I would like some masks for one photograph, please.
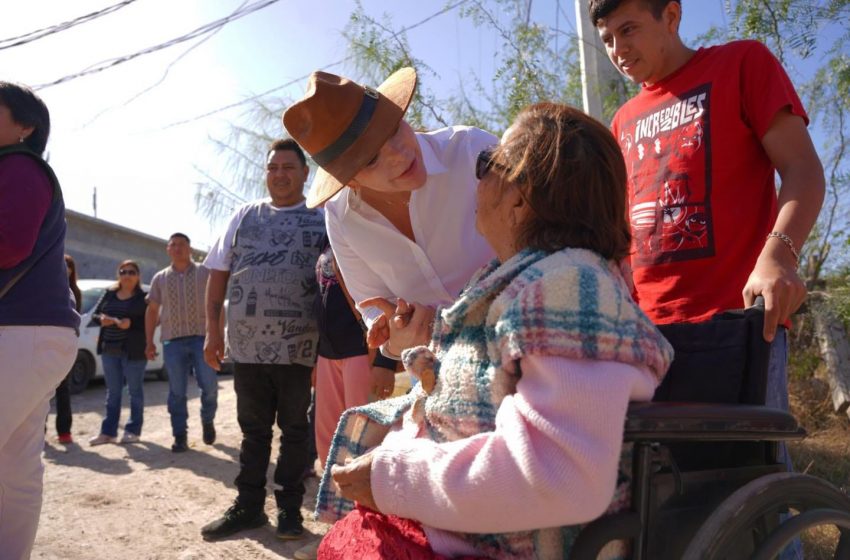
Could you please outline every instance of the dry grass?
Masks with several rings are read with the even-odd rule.
[[[813,378],[806,380],[798,380],[790,382],[791,411],[808,433],[808,437],[800,442],[792,443],[789,447],[796,472],[805,472],[826,479],[845,492],[850,492],[850,423],[847,416],[833,412],[827,384],[819,379]]]
[[[807,473],[825,479],[846,493],[850,493],[850,423],[847,416],[833,412],[827,383],[813,376],[806,378],[793,374],[789,387],[791,411],[808,433],[808,437],[800,442],[793,443],[789,447],[795,471]],[[802,536],[806,560],[832,559],[838,538],[838,531],[833,527],[824,527],[809,531]]]

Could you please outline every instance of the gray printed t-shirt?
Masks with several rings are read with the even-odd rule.
[[[227,231],[213,246],[204,263],[208,268],[229,271],[227,318],[227,342],[230,358],[239,363],[298,364],[309,366],[315,365],[318,334],[312,304],[317,288],[314,269],[324,231],[324,220],[321,211],[307,208],[303,203],[292,207],[278,208],[272,206],[268,198],[242,206],[232,218]]]

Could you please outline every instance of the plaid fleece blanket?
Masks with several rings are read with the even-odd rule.
[[[330,478],[330,467],[355,457],[380,444],[387,432],[407,414],[425,426],[429,437],[438,442],[452,441],[495,429],[495,415],[503,398],[514,392],[521,373],[516,366],[525,355],[560,356],[575,359],[611,360],[649,368],[660,381],[674,356],[672,348],[631,298],[617,265],[588,250],[567,249],[553,253],[525,249],[501,265],[497,260],[477,273],[456,302],[439,312],[430,346],[405,351],[406,364],[410,365],[427,353],[437,379],[430,395],[418,384],[408,395],[351,409],[343,414],[335,434],[320,487],[316,515],[322,521],[333,522],[352,509],[353,504],[337,495]],[[503,559],[564,557],[580,527],[575,526],[517,533],[487,535],[473,534],[460,535],[484,555]],[[629,460],[623,461],[617,488],[610,512],[628,506]]]

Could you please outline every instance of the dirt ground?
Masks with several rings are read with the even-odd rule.
[[[56,443],[54,412],[50,413],[44,456],[44,501],[32,559],[80,560],[112,558],[129,560],[272,559],[291,559],[296,550],[325,531],[325,526],[311,521],[318,479],[308,479],[303,513],[307,532],[303,540],[285,542],[275,539],[276,511],[270,485],[266,508],[271,521],[266,527],[243,532],[223,541],[208,543],[201,538],[200,527],[222,514],[236,496],[233,481],[237,473],[240,436],[236,418],[232,376],[219,376],[219,405],[216,422],[218,437],[214,445],[208,446],[201,440],[198,389],[190,380],[189,423],[189,451],[181,454],[171,453],[172,438],[166,405],[168,382],[148,379],[145,384],[145,416],[141,442],[137,444],[89,446],[86,440],[99,433],[106,387],[96,382],[82,393],[72,396],[74,444],[67,446]],[[125,391],[122,427],[129,414]],[[271,457],[278,455],[276,441]]]

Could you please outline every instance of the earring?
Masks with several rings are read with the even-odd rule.
[[[20,136],[19,139],[19,143],[23,143],[25,139],[23,136]]]

